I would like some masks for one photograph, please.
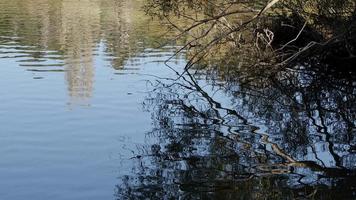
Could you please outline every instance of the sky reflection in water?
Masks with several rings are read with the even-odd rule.
[[[265,70],[247,81],[242,77],[251,77],[247,69],[238,69],[234,72],[226,72],[223,68],[216,71],[193,71],[177,81],[175,73],[163,64],[175,52],[174,45],[159,49],[154,48],[162,39],[163,27],[147,18],[139,10],[141,1],[90,0],[76,1],[26,0],[0,1],[0,151],[3,157],[0,162],[0,199],[159,199],[180,198],[242,199],[267,197],[273,199],[300,197],[306,198],[355,197],[356,142],[355,137],[355,75],[336,75],[327,71],[316,72],[307,68],[296,68],[277,73]],[[185,62],[183,56],[178,56],[169,64],[180,72]]]

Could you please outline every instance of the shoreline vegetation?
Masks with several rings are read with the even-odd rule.
[[[356,79],[354,67],[356,51],[356,3],[352,0],[249,0],[147,0],[144,8],[146,13],[170,29],[170,34],[177,33],[172,41],[181,47],[172,58],[183,51],[188,61],[183,72],[176,71],[177,76],[169,80],[161,79],[152,83],[154,89],[147,96],[144,105],[152,114],[154,128],[146,137],[158,138],[159,142],[140,148],[141,154],[131,158],[137,162],[136,176],[126,176],[118,187],[119,197],[166,199],[245,199],[354,199],[356,169],[355,165],[356,133],[355,109],[356,101]]]
[[[147,14],[160,20],[165,24],[169,24],[171,29],[178,32],[176,39],[182,42],[181,51],[187,51],[189,61],[185,69],[190,68],[195,65],[201,65],[200,67],[214,66],[214,60],[231,59],[238,59],[240,64],[252,67],[265,66],[284,67],[304,63],[322,64],[344,70],[349,70],[355,62],[356,49],[356,2],[352,0],[310,0],[306,1],[296,0],[277,0],[267,1],[263,0],[245,1],[241,0],[215,1],[203,0],[193,1],[185,0],[177,1],[155,0],[148,0],[144,8]]]

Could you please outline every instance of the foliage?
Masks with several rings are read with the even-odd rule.
[[[176,1],[148,0],[145,9],[147,13],[164,21],[180,32],[176,39],[185,37],[182,50],[188,50],[189,61],[187,68],[198,64],[202,67],[206,67],[215,59],[224,59],[228,56],[236,56],[240,59],[242,64],[252,66],[261,65],[286,66],[296,61],[300,62],[313,56],[330,65],[330,56],[336,57],[332,60],[342,60],[345,65],[350,65],[355,59],[356,49],[355,25],[356,13],[356,3],[352,0],[310,0],[306,1],[296,0],[274,0],[269,2],[260,0],[248,1],[239,0],[219,1],[210,1],[204,0],[194,1],[186,0]]]

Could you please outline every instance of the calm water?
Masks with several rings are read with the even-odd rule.
[[[96,0],[70,1],[46,0],[22,0],[14,1],[0,0],[0,7],[0,126],[0,150],[2,157],[0,164],[0,199],[114,199],[115,187],[119,182],[119,177],[130,172],[132,167],[126,161],[133,155],[136,145],[146,143],[145,133],[151,129],[150,113],[143,112],[142,103],[146,95],[147,81],[152,77],[143,74],[169,75],[171,71],[161,63],[174,51],[170,48],[157,50],[150,49],[152,41],[156,40],[154,35],[157,28],[154,24],[149,27],[147,21],[138,10],[140,4],[134,1]]]
[[[291,199],[295,198],[352,199],[356,198],[356,132],[355,125],[356,81],[354,74],[298,67],[278,72],[264,69],[228,71],[224,69],[197,71],[185,74],[180,79],[178,74],[163,63],[173,55],[177,47],[173,44],[157,49],[158,43],[163,43],[164,27],[144,16],[140,9],[143,1],[97,0],[0,0],[0,199],[185,199]],[[173,57],[168,64],[179,73],[185,65],[184,55]]]

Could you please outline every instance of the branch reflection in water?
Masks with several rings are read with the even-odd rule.
[[[145,199],[197,199],[272,199],[313,198],[332,199],[336,198],[351,199],[355,196],[356,143],[355,132],[355,102],[356,89],[355,74],[339,72],[324,66],[319,68],[316,64],[312,67],[296,65],[298,67],[288,68],[283,70],[268,68],[245,69],[241,67],[191,71],[178,80],[158,81],[144,103],[145,108],[151,112],[154,123],[154,129],[146,135],[157,142],[140,148],[141,155],[135,155],[132,159],[135,164],[131,171],[136,175],[123,177],[117,188],[118,198]]]

